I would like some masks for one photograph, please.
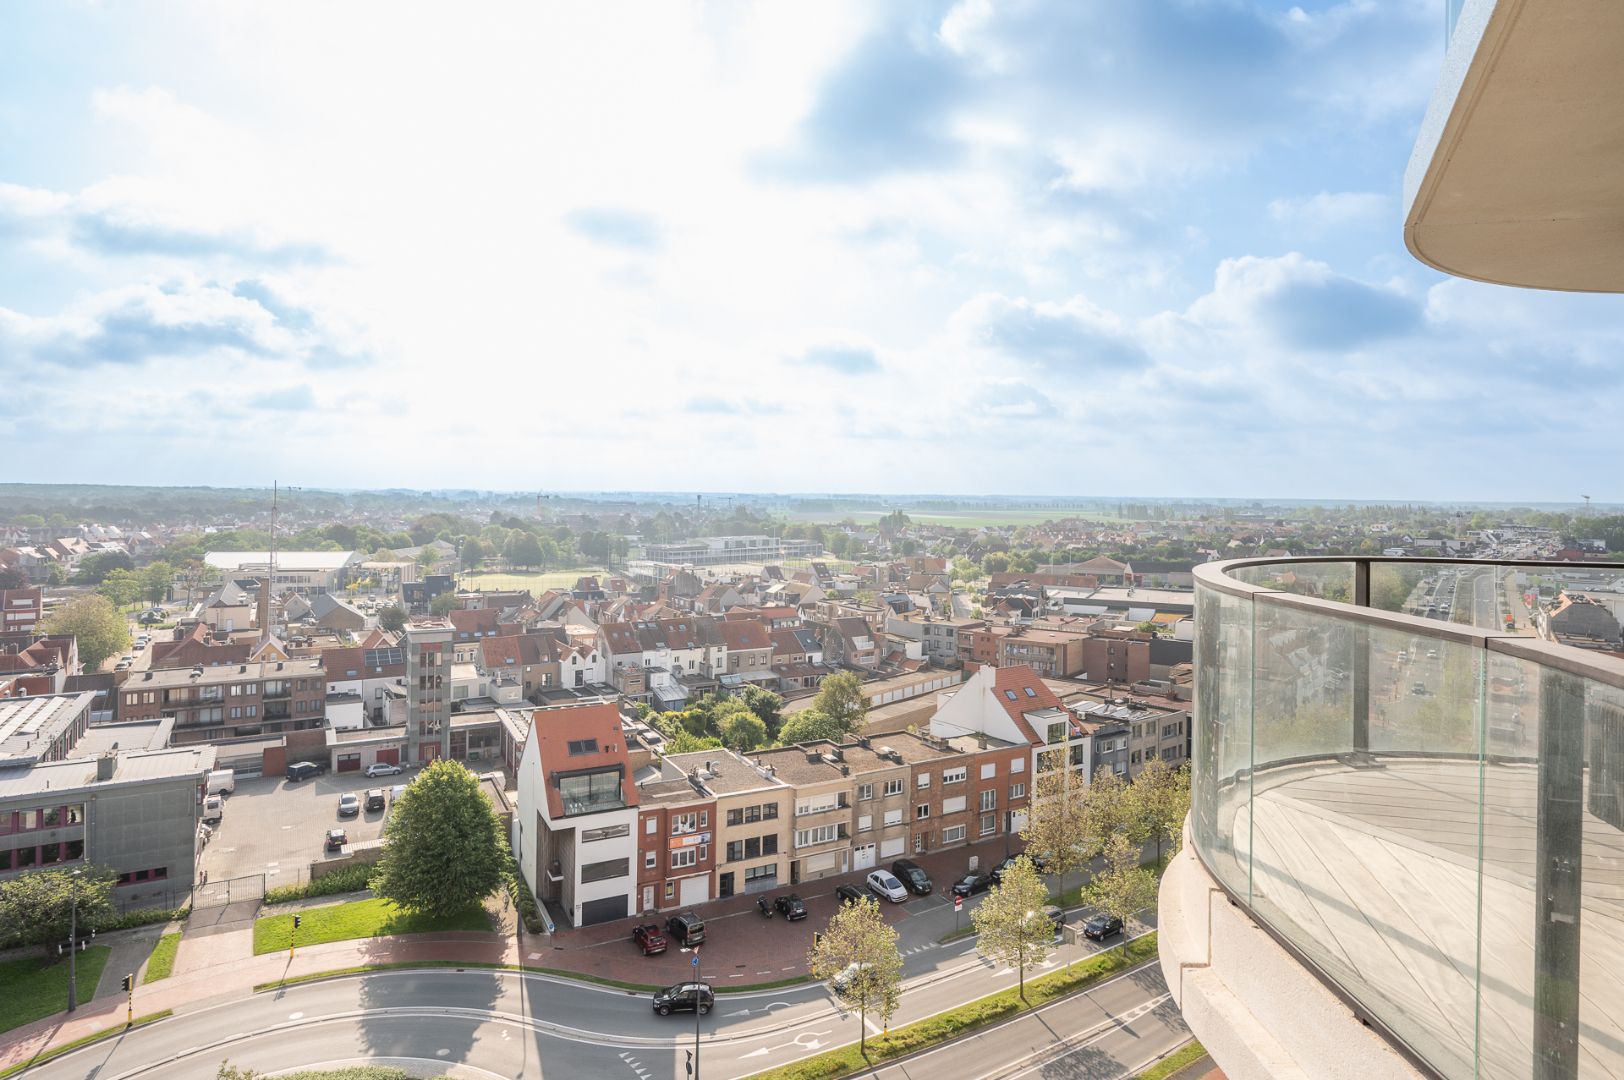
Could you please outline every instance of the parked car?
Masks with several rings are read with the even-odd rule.
[[[657,924],[649,923],[636,926],[632,932],[632,939],[640,948],[644,955],[653,955],[665,952],[668,947],[668,943]]]
[[[340,796],[338,803],[338,815],[342,817],[357,816],[360,812],[360,799],[353,793],[345,793]]]
[[[329,852],[338,851],[347,843],[347,835],[344,829],[337,828],[326,831],[325,850]]]
[[[866,877],[866,884],[869,890],[878,896],[895,903],[905,902],[908,898],[908,892],[896,876],[883,869],[873,871]]]
[[[678,984],[656,992],[653,998],[653,1008],[656,1013],[663,1016],[676,1012],[697,1010],[702,1015],[709,1012],[714,1003],[714,995],[710,984],[689,982]]]
[[[224,801],[222,796],[216,794],[207,796],[204,802],[201,820],[210,823],[217,823],[222,821]]]
[[[969,871],[951,887],[953,895],[966,897],[987,890],[993,883],[992,874],[982,871]]]
[[[908,859],[899,859],[892,863],[891,872],[911,894],[920,896],[929,895],[933,889],[933,884],[920,866]]]
[[[1094,940],[1102,940],[1107,937],[1123,932],[1124,926],[1123,922],[1120,918],[1103,914],[1098,914],[1089,918],[1083,925],[1083,933],[1085,937]]]
[[[837,994],[844,993],[859,973],[869,967],[868,963],[861,961],[857,961],[849,964],[829,980],[830,986]]]
[[[835,896],[840,904],[845,905],[860,902],[866,898],[867,893],[857,886],[848,883],[837,886],[835,890]]]
[[[398,764],[376,762],[367,766],[364,771],[367,778],[401,774],[402,770]]]
[[[774,909],[788,921],[796,921],[807,918],[805,902],[796,894],[792,893],[776,897],[773,903]]]
[[[1060,908],[1053,905],[1046,905],[1043,909],[1043,913],[1052,925],[1055,937],[1059,938],[1062,934],[1065,918],[1065,912]]]
[[[367,790],[365,798],[365,808],[367,812],[383,811],[387,805],[384,791],[380,788]]]
[[[1002,884],[1002,880],[1004,873],[1014,865],[1019,856],[1010,856],[1005,858],[995,865],[989,872],[992,879],[995,884]]]
[[[325,772],[326,768],[323,764],[305,761],[291,763],[286,767],[285,774],[286,779],[293,782],[303,781]]]
[[[705,940],[705,929],[703,920],[692,911],[684,911],[667,918],[665,930],[682,946],[691,946],[701,943]]]

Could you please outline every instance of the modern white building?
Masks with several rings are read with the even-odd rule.
[[[275,577],[273,583],[273,595],[291,590],[312,594],[341,591],[352,567],[358,567],[364,557],[359,552],[297,551],[279,551],[275,553]],[[204,562],[228,577],[249,577],[263,579],[269,571],[272,557],[269,551],[214,551],[204,555]]]

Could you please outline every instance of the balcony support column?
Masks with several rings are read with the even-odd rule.
[[[1574,1080],[1578,1074],[1578,1061],[1585,716],[1583,679],[1547,668],[1541,674],[1535,897],[1534,1055],[1532,1077],[1536,1080]]]
[[[1362,621],[1356,621],[1353,628],[1352,671],[1352,750],[1356,759],[1368,758],[1370,749],[1370,628]],[[1359,607],[1368,607],[1370,602],[1370,562],[1362,560],[1354,562],[1353,603]]]

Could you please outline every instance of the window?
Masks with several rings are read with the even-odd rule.
[[[943,771],[942,780],[943,785],[964,782],[967,776],[967,768],[963,766]]]
[[[697,852],[695,848],[683,848],[671,851],[670,864],[673,870],[695,866],[697,861]]]
[[[925,789],[930,786],[931,780],[929,773],[922,773],[917,776],[916,785],[918,789]]]
[[[942,844],[955,843],[961,841],[965,838],[966,830],[963,825],[947,827],[942,834]]]
[[[573,740],[568,741],[568,753],[572,756],[576,756],[599,753],[598,741],[594,738],[589,739]]]
[[[674,882],[666,882],[664,889],[664,896],[666,900],[670,900],[674,898],[675,892]]]
[[[702,862],[709,860],[709,846],[705,844],[698,845],[698,860]]]
[[[871,831],[872,827],[872,815],[859,815],[857,822],[857,832],[861,833]]]
[[[778,838],[777,834],[768,834],[761,837],[762,845],[762,855],[776,855],[778,850],[777,843]]]
[[[979,809],[982,811],[987,811],[995,809],[997,804],[996,797],[996,789],[990,788],[981,791],[979,797]]]
[[[840,838],[840,826],[833,824],[816,826],[796,832],[795,846],[798,848],[835,841]]]
[[[701,811],[699,814],[699,827],[703,829],[708,827],[708,811]]]
[[[864,783],[859,786],[858,791],[858,797],[859,801],[868,801],[873,799],[873,783]]]
[[[830,810],[843,808],[849,805],[845,792],[829,792],[821,794],[798,799],[795,806],[795,814],[799,816],[825,812]]]
[[[658,822],[657,818],[651,816],[645,820],[645,833],[652,836],[658,832]]]
[[[888,828],[902,824],[903,818],[903,809],[899,809],[887,810],[884,815],[883,825]]]
[[[727,810],[725,821],[728,826],[736,826],[741,824],[743,820],[743,813],[741,809],[736,808]]]
[[[583,864],[581,868],[581,882],[585,883],[612,879],[627,876],[629,872],[629,860],[624,858]]]
[[[997,815],[994,813],[985,813],[980,816],[980,836],[987,836],[993,834],[996,830]]]
[[[581,834],[581,842],[592,842],[629,836],[630,826],[625,824],[583,830]]]
[[[1163,726],[1162,733],[1164,738],[1178,735],[1182,733],[1182,721]]]
[[[1022,783],[1015,783],[1010,786],[1010,799],[1013,801],[1025,797],[1025,785]]]
[[[902,794],[904,786],[904,781],[900,778],[886,780],[883,794],[887,797],[895,796]]]
[[[995,777],[997,766],[996,762],[986,762],[981,765],[979,774],[981,779],[989,779]]]
[[[657,865],[657,852],[652,850],[644,851],[644,869],[655,869]]]
[[[967,802],[967,798],[963,795],[944,799],[941,805],[941,814],[946,815],[962,812],[966,808]]]
[[[776,879],[777,864],[767,864],[746,869],[744,873],[744,881],[751,882],[766,879]]]
[[[697,831],[697,813],[690,812],[681,814],[673,814],[670,819],[671,823],[670,831],[671,835],[680,835]]]
[[[916,820],[922,820],[930,817],[930,804],[918,804],[916,807]]]
[[[1012,702],[1017,700],[1017,695],[1015,691],[1007,688],[1004,693],[1007,699]]]
[[[1010,772],[1013,774],[1023,773],[1025,771],[1026,761],[1024,757],[1017,757],[1011,760]]]
[[[770,804],[765,804],[761,807],[763,820],[774,820],[778,818],[779,812],[779,806],[775,803]]]

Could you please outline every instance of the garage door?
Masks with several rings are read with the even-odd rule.
[[[809,857],[803,862],[802,875],[803,880],[822,874],[834,871],[836,864],[836,853],[831,852],[825,854]]]
[[[376,757],[376,761],[380,763],[396,765],[400,764],[400,748],[385,748],[377,750]]]
[[[623,894],[597,900],[585,902],[582,906],[581,922],[583,926],[624,918],[627,914],[627,897]]]
[[[336,769],[339,773],[360,771],[361,766],[361,754],[342,754],[337,757]]]
[[[875,864],[876,858],[876,844],[871,844],[856,846],[852,870],[864,870],[872,868]]]
[[[709,898],[709,875],[703,875],[683,879],[679,884],[679,900],[681,905],[685,907],[707,902]]]
[[[906,837],[899,837],[882,841],[879,854],[883,858],[889,858],[901,856],[905,849]]]

